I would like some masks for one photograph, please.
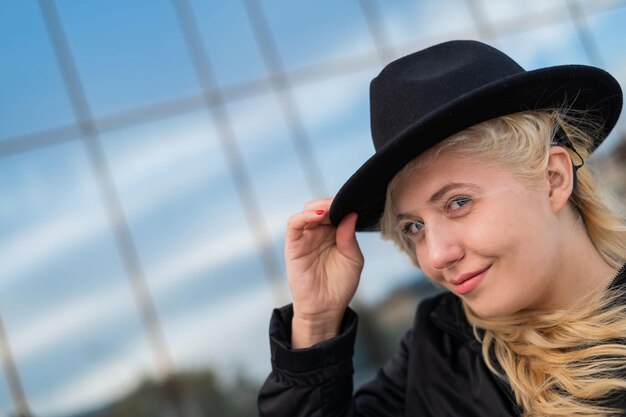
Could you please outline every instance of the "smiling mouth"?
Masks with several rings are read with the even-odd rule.
[[[453,282],[451,282],[453,286],[456,293],[460,295],[464,295],[467,294],[476,288],[487,274],[491,267],[491,265],[485,268],[485,269],[462,275]]]

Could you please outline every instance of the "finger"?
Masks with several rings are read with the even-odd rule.
[[[299,239],[305,229],[312,229],[322,224],[325,225],[331,225],[327,210],[319,210],[309,210],[297,213],[288,219],[286,231],[286,237],[287,241],[293,241]]]
[[[304,205],[304,210],[314,210],[321,209],[328,210],[334,198],[335,197],[329,197],[329,198],[314,200],[310,201]]]
[[[337,227],[336,238],[336,244],[339,251],[345,256],[355,261],[360,262],[362,259],[362,254],[356,238],[356,225],[358,218],[357,213],[351,213],[342,219],[340,223]]]

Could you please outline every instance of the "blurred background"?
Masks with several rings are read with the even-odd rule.
[[[255,417],[256,392],[270,370],[267,330],[272,308],[289,302],[283,267],[283,233],[286,220],[309,200],[333,195],[348,177],[373,153],[369,132],[368,83],[388,61],[439,42],[459,38],[482,40],[502,49],[527,69],[574,62],[607,68],[626,88],[626,0],[341,0],[293,1],[281,0],[5,0],[0,3],[0,355],[0,416],[92,416]],[[367,263],[354,304],[361,317],[355,362],[357,383],[371,376],[390,353],[409,324],[419,299],[435,291],[396,249],[375,234],[358,235]],[[625,117],[593,158],[610,190],[625,202],[626,122]]]

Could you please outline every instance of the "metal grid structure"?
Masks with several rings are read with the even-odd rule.
[[[66,126],[5,139],[0,144],[0,158],[30,151],[68,141],[80,141],[95,177],[119,254],[127,275],[159,375],[165,380],[174,372],[174,365],[161,326],[158,312],[151,297],[133,237],[121,206],[119,194],[108,163],[102,149],[102,133],[207,108],[215,124],[221,148],[261,259],[266,278],[275,291],[277,300],[284,300],[281,278],[280,264],[271,250],[271,237],[233,126],[237,121],[232,118],[227,107],[228,103],[251,97],[270,94],[275,95],[295,148],[299,164],[303,167],[307,185],[313,195],[326,195],[329,189],[324,183],[318,162],[311,148],[311,140],[302,120],[302,116],[293,92],[295,87],[378,67],[395,57],[416,49],[416,43],[423,46],[436,42],[438,38],[420,38],[405,45],[394,45],[390,39],[379,5],[375,0],[358,0],[375,45],[370,54],[289,71],[284,65],[262,3],[258,0],[243,0],[248,21],[256,38],[268,77],[222,88],[217,82],[199,30],[199,23],[188,0],[172,0],[171,4],[193,66],[199,87],[197,94],[105,116],[94,114],[84,90],[79,72],[54,0],[37,0],[73,110],[74,122]],[[586,20],[587,16],[624,6],[624,1],[589,1],[584,13],[578,0],[565,0],[567,15],[560,5],[534,16],[524,16],[494,23],[490,21],[485,11],[486,5],[480,0],[465,0],[480,39],[490,41],[499,37],[568,21],[573,22],[588,59],[593,65],[604,67],[603,59]],[[17,368],[11,354],[10,341],[0,320],[0,352],[16,415],[22,417],[31,416],[28,399],[24,393]],[[464,33],[453,33],[449,37],[463,37]],[[184,410],[178,409],[179,416],[185,416]]]

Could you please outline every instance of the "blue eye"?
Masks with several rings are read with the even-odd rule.
[[[471,203],[471,199],[468,197],[456,197],[450,200],[449,200],[444,209],[448,212],[453,212],[467,207]]]
[[[409,222],[402,226],[402,233],[409,236],[414,235],[422,231],[425,226],[423,222],[419,221],[412,221],[414,222]]]

